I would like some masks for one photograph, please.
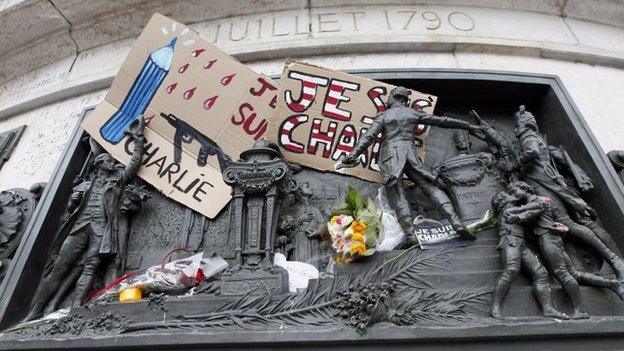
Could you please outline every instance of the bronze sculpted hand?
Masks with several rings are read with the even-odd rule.
[[[507,223],[519,223],[520,221],[520,217],[517,215],[516,215],[509,213],[504,213],[503,216],[504,221]]]
[[[591,179],[584,177],[582,181],[578,184],[579,187],[582,192],[586,192],[593,189],[593,184],[591,181]]]
[[[357,161],[358,155],[354,154],[355,153],[351,153],[343,157],[342,161],[336,164],[335,167],[336,170],[339,170],[343,168],[349,168],[354,167],[357,165]]]
[[[595,220],[597,217],[597,213],[593,208],[588,205],[589,206],[586,206],[582,214],[583,215],[590,218],[590,219]]]
[[[145,120],[143,116],[140,117],[140,118],[132,122],[128,128],[125,132],[126,134],[130,135],[133,139],[137,140],[141,140],[143,138],[144,134],[145,124],[146,126]]]
[[[347,155],[343,158],[342,163],[352,165],[350,164],[355,164],[357,161],[357,156],[352,153]]]
[[[484,133],[489,127],[489,126],[482,124],[480,125],[470,124],[469,131],[475,133],[479,133],[477,132]]]

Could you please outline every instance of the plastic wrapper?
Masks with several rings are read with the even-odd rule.
[[[289,286],[289,291],[293,293],[300,289],[304,289],[308,287],[309,280],[319,278],[319,272],[317,268],[310,264],[298,261],[287,261],[285,256],[281,253],[275,253],[274,260],[274,264],[283,268],[288,272]]]
[[[383,187],[379,187],[376,199],[378,209],[382,210],[381,221],[381,226],[380,241],[377,245],[377,251],[389,251],[398,247],[405,239],[405,234],[396,218],[392,209],[389,204]]]
[[[139,288],[143,293],[153,293],[180,294],[204,280],[224,270],[229,265],[222,257],[204,258],[202,252],[189,257],[172,261],[166,264],[153,266],[143,271],[125,275],[112,282],[103,289],[94,297],[93,301],[105,301],[116,300],[120,292],[126,289],[133,287]]]

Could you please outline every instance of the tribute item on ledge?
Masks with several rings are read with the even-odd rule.
[[[605,158],[589,147],[554,96],[518,95],[517,83],[502,83],[498,89],[474,80],[479,87],[483,118],[468,103],[455,79],[437,81],[436,96],[410,89],[417,83],[405,79],[397,86],[287,60],[280,88],[226,55],[182,25],[156,13],[137,42],[105,102],[83,120],[86,132],[78,129],[53,181],[34,212],[42,186],[0,192],[0,255],[4,277],[0,314],[0,349],[61,349],[65,347],[157,349],[172,340],[197,349],[267,342],[265,332],[277,344],[338,342],[345,345],[390,337],[410,345],[421,337],[446,339],[450,332],[462,338],[525,338],[538,328],[541,339],[567,332],[603,333],[602,327],[624,328],[624,264],[620,250],[624,242],[617,230],[624,221],[615,173],[601,171]],[[436,77],[417,82],[424,91]],[[541,113],[535,117],[519,99]]]

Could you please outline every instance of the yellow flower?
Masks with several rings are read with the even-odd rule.
[[[362,221],[357,220],[352,222],[351,227],[352,228],[354,232],[363,232],[366,228],[367,227],[365,223]]]
[[[333,224],[335,224],[339,217],[337,214],[336,216],[334,216],[330,219],[330,223]]]
[[[358,241],[354,241],[350,243],[349,249],[349,253],[352,255],[359,255],[363,254],[366,250],[366,247],[364,243]]]
[[[355,232],[351,237],[351,239],[352,241],[363,242],[365,241],[365,239],[364,235],[360,232]]]

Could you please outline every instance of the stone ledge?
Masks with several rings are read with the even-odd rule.
[[[0,18],[10,25],[4,26],[5,34],[0,31],[0,56],[5,61],[20,62],[19,66],[0,65],[0,81],[8,81],[13,77],[43,66],[49,63],[93,48],[134,37],[139,33],[153,12],[157,11],[191,24],[195,27],[209,28],[211,24],[244,25],[243,21],[257,13],[266,18],[265,29],[270,26],[271,16],[280,16],[288,12],[299,14],[302,27],[296,30],[305,31],[310,24],[315,29],[314,18],[321,14],[338,14],[348,8],[353,18],[335,19],[326,15],[322,25],[332,37],[336,20],[345,23],[358,20],[361,10],[377,9],[377,25],[384,21],[384,11],[402,11],[402,16],[412,16],[409,9],[416,9],[420,12],[409,20],[420,21],[420,34],[435,37],[439,35],[437,13],[443,10],[466,12],[469,16],[478,17],[486,13],[489,23],[480,20],[484,35],[491,31],[504,39],[512,38],[535,41],[535,45],[551,41],[571,44],[575,37],[584,37],[576,31],[605,32],[584,26],[564,25],[562,17],[584,21],[590,24],[601,23],[612,32],[624,27],[624,3],[616,0],[598,0],[589,5],[581,0],[529,1],[497,0],[454,0],[441,7],[437,1],[427,0],[413,6],[411,1],[402,0],[396,5],[384,0],[352,0],[347,3],[335,0],[313,1],[264,1],[250,2],[241,0],[233,1],[194,1],[188,2],[159,0],[153,1],[129,0],[122,2],[84,2],[71,0],[9,1],[0,11]],[[35,45],[26,45],[38,40],[42,42],[54,42],[54,48],[39,48]],[[461,25],[470,25],[469,19],[462,14],[454,14],[455,21]],[[278,30],[272,33],[276,41],[282,41],[283,26],[278,25]],[[57,36],[63,31],[67,38],[62,41],[44,39]],[[590,32],[589,37],[582,41],[584,46],[594,46]],[[443,17],[449,15],[445,13],[439,19],[443,24],[442,28],[450,26]],[[461,30],[457,33],[441,32],[450,35],[467,35]],[[328,33],[313,33],[312,36],[324,36]],[[526,18],[532,18],[531,23],[523,23]],[[349,36],[353,37],[353,32],[342,31]],[[604,49],[604,38],[598,46]],[[323,32],[321,24],[317,24],[316,28]],[[49,55],[36,55],[42,51]]]
[[[297,332],[286,330],[272,332],[266,331],[219,332],[211,334],[204,334],[193,331],[187,331],[157,335],[153,334],[125,335],[84,339],[59,339],[16,341],[4,341],[0,348],[8,350],[29,349],[41,347],[51,350],[82,349],[86,340],[94,347],[127,350],[158,345],[158,349],[167,350],[176,350],[182,348],[192,350],[230,350],[234,348],[244,348],[253,342],[255,350],[296,350],[298,346],[306,350],[316,349],[347,350],[359,349],[366,350],[378,350],[381,344],[385,349],[402,350],[424,349],[433,350],[465,350],[468,345],[472,348],[483,350],[497,350],[504,347],[509,347],[512,341],[523,342],[524,348],[514,342],[514,349],[533,349],[537,346],[556,345],[555,349],[577,350],[600,349],[614,349],[624,341],[624,320],[620,318],[606,318],[594,317],[589,320],[571,321],[550,320],[542,318],[535,318],[503,322],[492,325],[483,325],[459,328],[449,327],[397,327],[384,324],[370,328],[364,338],[352,330],[341,328],[318,328]],[[520,329],[518,322],[525,322]],[[166,345],[173,345],[169,349]]]
[[[481,40],[441,36],[436,38],[420,37],[413,41],[406,38],[383,37],[372,40],[365,38],[326,38],[310,39],[300,42],[298,47],[287,41],[260,45],[242,45],[224,49],[242,62],[322,55],[365,53],[411,52],[482,53],[549,58],[565,61],[580,62],[613,67],[624,68],[624,54],[604,50],[579,47],[575,45],[562,45],[552,44],[540,46],[534,43],[495,39]],[[132,40],[128,40],[81,53],[75,62],[69,58],[50,65],[5,85],[5,90],[0,93],[0,120],[40,106],[63,99],[108,87],[112,81],[131,46]]]

